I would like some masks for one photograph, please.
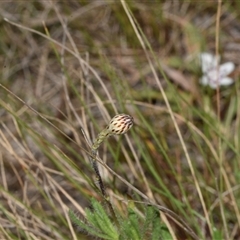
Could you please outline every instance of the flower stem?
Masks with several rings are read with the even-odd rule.
[[[108,137],[114,134],[123,134],[129,130],[132,127],[133,123],[133,119],[131,116],[124,114],[119,114],[112,118],[107,127],[99,133],[93,144],[91,148],[91,153],[90,160],[92,167],[95,172],[98,184],[102,195],[107,204],[113,218],[114,218],[115,222],[115,223],[119,225],[117,218],[111,203],[106,193],[104,184],[103,183],[99,170],[97,160],[96,161],[97,153],[98,149],[103,141]]]

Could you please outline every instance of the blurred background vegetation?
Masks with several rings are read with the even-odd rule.
[[[95,239],[72,224],[68,216],[69,209],[82,216],[92,197],[101,201],[101,197],[93,184],[95,178],[88,159],[89,146],[82,132],[92,141],[114,115],[123,112],[133,116],[136,125],[125,136],[109,138],[99,151],[99,157],[118,174],[157,203],[170,209],[181,217],[201,239],[240,239],[240,130],[239,80],[240,64],[240,1],[223,1],[221,5],[216,1],[149,1],[125,1],[142,35],[138,36],[121,1],[12,1],[1,2],[0,15],[0,61],[2,68],[0,72],[0,114],[1,118],[0,137],[0,203],[0,239]],[[232,61],[236,67],[231,76],[235,82],[230,86],[222,87],[216,91],[198,83],[202,73],[198,58],[201,52],[220,53],[222,62]],[[101,167],[101,173],[114,208],[122,215],[126,214],[127,200],[142,200],[140,196],[106,169]],[[169,218],[161,218],[168,227],[172,239],[191,239],[190,235]],[[142,204],[135,204],[140,213],[145,212]],[[219,9],[220,23],[217,29],[217,13]],[[142,48],[141,39],[146,43],[146,50]]]

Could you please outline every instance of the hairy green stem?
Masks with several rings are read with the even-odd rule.
[[[101,193],[105,200],[107,204],[112,216],[114,219],[116,224],[118,224],[118,221],[115,213],[111,203],[106,193],[104,184],[103,183],[99,170],[97,160],[96,161],[97,153],[98,149],[103,141],[108,137],[114,134],[123,134],[125,133],[132,127],[133,123],[133,119],[131,116],[124,114],[119,114],[112,118],[108,125],[105,129],[101,131],[93,143],[92,147],[91,148],[91,152],[90,161],[93,168],[95,172]]]

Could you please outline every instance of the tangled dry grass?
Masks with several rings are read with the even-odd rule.
[[[122,1],[90,1],[18,1],[9,1],[1,3],[0,59],[1,67],[0,114],[1,118],[0,139],[0,163],[1,167],[0,188],[0,239],[92,239],[71,224],[68,214],[69,208],[83,216],[91,198],[101,199],[93,183],[94,175],[88,160],[91,141],[116,113],[126,112],[135,118],[135,127],[128,136],[109,140],[100,150],[99,155],[108,166],[151,199],[177,213],[202,239],[211,239],[218,236],[227,239],[240,239],[239,186],[240,153],[239,113],[240,31],[239,1],[224,1],[220,6],[214,1],[132,1],[126,2],[136,20],[136,28],[145,35],[149,45],[144,50],[141,40],[134,29]],[[199,79],[202,75],[197,59],[202,50],[222,55],[222,61],[232,61],[236,67],[231,76],[235,81],[233,85],[216,91],[200,86]],[[138,195],[105,168],[101,168],[101,173],[114,206],[124,212],[127,204],[127,199],[140,200]],[[174,239],[191,239],[189,235],[163,213],[162,218]],[[219,29],[216,23],[219,11]]]

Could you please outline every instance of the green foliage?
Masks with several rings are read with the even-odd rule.
[[[224,237],[222,232],[223,231],[215,228],[213,228],[213,238],[214,240],[217,239],[215,240],[220,239],[224,239]]]
[[[85,231],[90,235],[104,239],[118,239],[118,233],[116,228],[113,223],[104,210],[104,209],[99,202],[93,199],[92,198],[91,204],[92,202],[92,208],[94,209],[86,209],[86,221],[81,220],[75,215],[73,211],[69,210],[69,215],[73,222],[81,229]]]
[[[129,204],[127,211],[128,212],[127,216],[118,216],[118,223],[114,223],[107,213],[104,208],[96,199],[91,199],[91,209],[89,208],[85,209],[86,215],[84,220],[79,218],[72,210],[69,211],[69,215],[73,223],[77,225],[82,231],[86,232],[87,235],[91,235],[103,239],[112,239],[127,240],[131,239],[138,240],[153,239],[151,240],[166,239],[172,239],[172,238],[166,226],[162,223],[160,218],[159,213],[154,207],[150,206],[145,207],[145,216],[140,216],[137,212],[133,204]]]

